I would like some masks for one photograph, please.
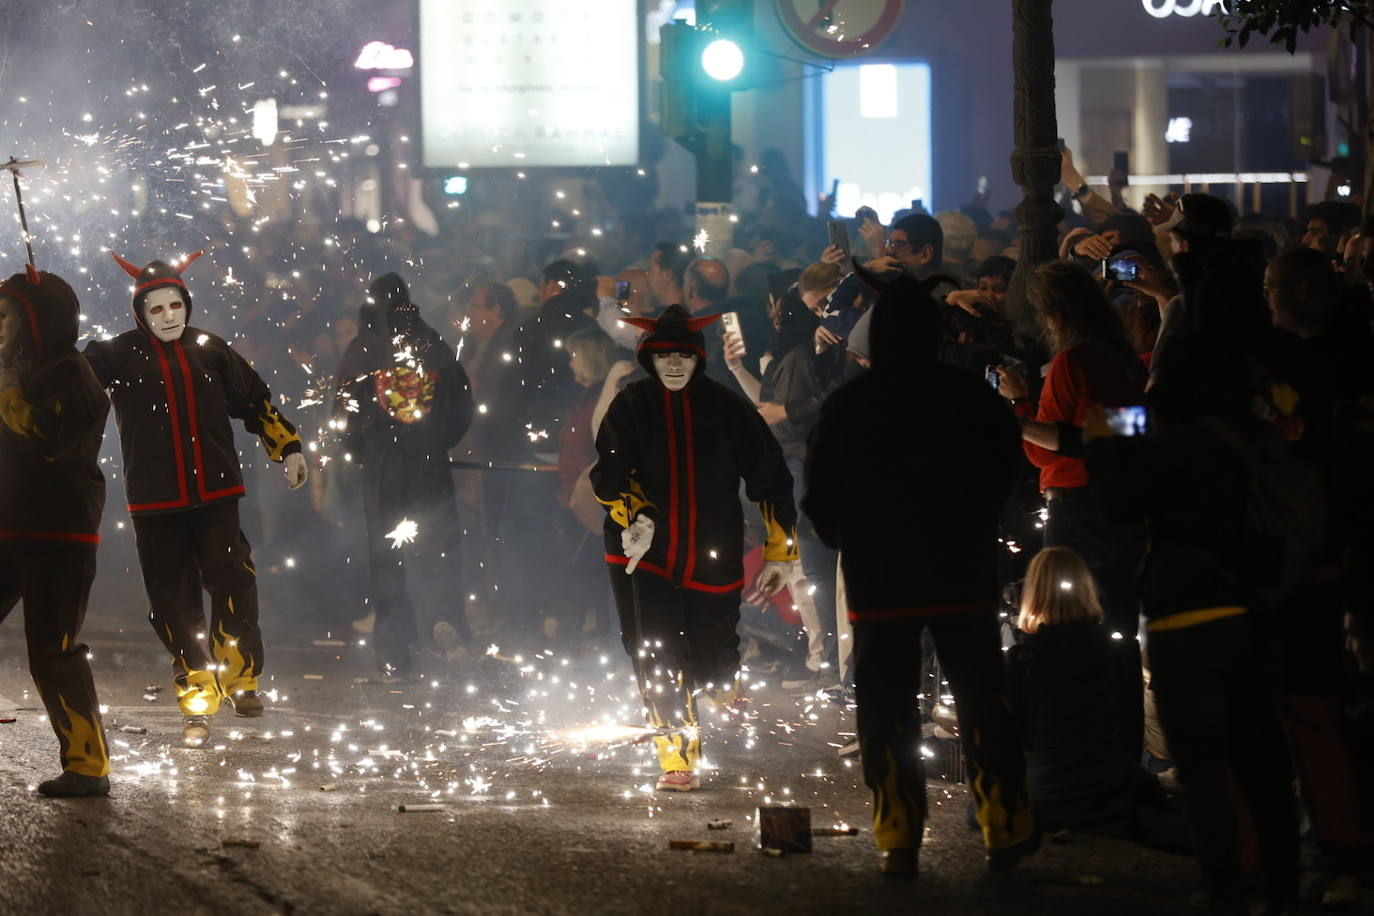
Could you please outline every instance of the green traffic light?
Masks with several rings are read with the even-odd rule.
[[[743,70],[745,61],[743,52],[734,41],[722,38],[710,42],[703,51],[701,57],[701,65],[706,74],[718,81],[727,82],[737,78]]]

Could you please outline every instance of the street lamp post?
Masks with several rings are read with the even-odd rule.
[[[1011,157],[1013,179],[1022,188],[1023,199],[1014,212],[1019,224],[1019,256],[1008,294],[1008,316],[1020,333],[1034,333],[1034,315],[1025,293],[1030,275],[1036,266],[1057,256],[1057,227],[1064,215],[1053,192],[1060,179],[1061,155],[1057,145],[1052,0],[1012,0],[1013,16],[1014,128],[1015,148]]]

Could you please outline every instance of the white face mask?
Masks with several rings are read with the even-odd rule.
[[[149,329],[159,341],[170,342],[179,339],[185,329],[186,313],[181,292],[173,287],[160,287],[151,291],[145,296],[142,307],[144,321]]]
[[[677,352],[670,352],[665,354],[654,354],[653,362],[659,381],[670,391],[679,391],[686,386],[694,374],[699,359],[696,355]]]

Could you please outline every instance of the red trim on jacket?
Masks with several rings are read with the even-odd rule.
[[[683,574],[683,584],[687,586],[698,585],[693,580],[696,562],[695,549],[695,538],[697,513],[696,508],[694,444],[693,440],[691,407],[689,393],[684,389],[682,393],[682,406],[687,478],[687,510],[688,514],[687,559]]]
[[[0,530],[0,540],[45,540],[84,543],[97,544],[101,541],[99,534],[60,532],[33,532]]]
[[[241,484],[215,491],[206,490],[205,477],[197,420],[197,413],[193,380],[180,340],[173,341],[173,348],[180,366],[187,396],[188,423],[192,441],[192,449],[196,472],[197,491],[202,502],[208,502],[233,495],[239,495],[245,493],[245,487]]]
[[[742,578],[736,582],[719,586],[715,586],[689,582],[683,583],[682,587],[702,592],[714,594],[722,594],[742,589],[746,580]],[[656,565],[641,561],[636,567],[672,581],[672,577],[669,571]],[[627,566],[629,561],[628,556],[613,554],[606,554],[605,559],[608,564],[618,566]]]
[[[670,495],[669,528],[669,544],[667,556],[667,568],[671,573],[676,567],[680,507],[679,500],[679,471],[677,449],[677,436],[672,401],[672,394],[665,386],[664,391],[664,411],[667,431],[669,458],[669,491]]]
[[[179,415],[175,393],[171,378],[170,368],[162,342],[150,333],[149,339],[157,356],[164,383],[167,399],[167,404],[176,463],[179,495],[178,499],[154,503],[128,504],[128,510],[132,512],[179,508],[189,505],[185,475],[185,467]]]
[[[995,602],[980,601],[976,602],[920,606],[870,611],[857,611],[852,608],[848,610],[849,621],[854,622],[876,622],[946,614],[965,613],[984,611],[995,611],[997,606]]]

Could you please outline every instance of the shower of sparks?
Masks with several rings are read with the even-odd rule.
[[[397,549],[406,544],[412,543],[418,535],[418,527],[417,523],[407,518],[403,518],[393,530],[384,535],[392,541],[392,548]]]

